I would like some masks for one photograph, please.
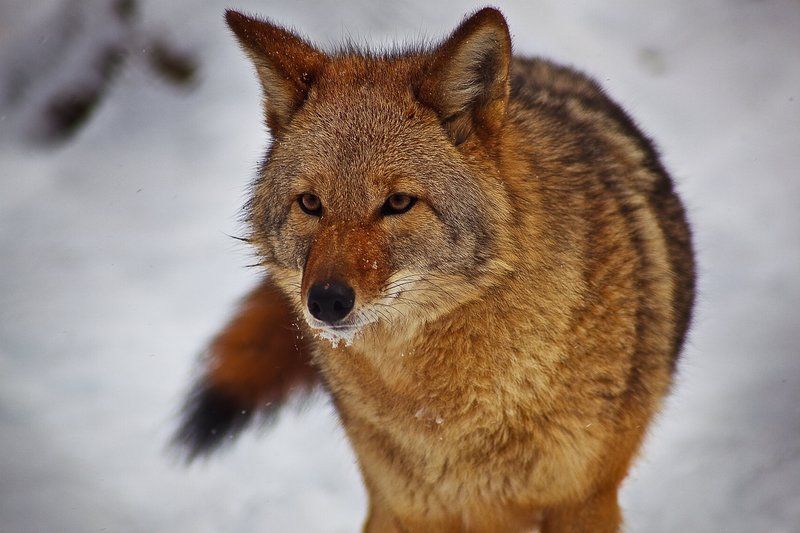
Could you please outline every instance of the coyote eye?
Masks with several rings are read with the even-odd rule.
[[[396,193],[389,196],[386,200],[381,209],[381,214],[385,216],[402,214],[410,210],[416,202],[417,198],[404,193]]]
[[[322,208],[321,200],[315,194],[305,193],[300,195],[297,199],[298,204],[303,211],[307,214],[318,217],[321,216]]]

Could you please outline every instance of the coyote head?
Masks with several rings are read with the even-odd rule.
[[[273,140],[254,184],[247,212],[253,243],[279,285],[285,290],[311,327],[333,338],[349,340],[366,325],[397,333],[442,315],[475,298],[495,282],[510,249],[507,234],[510,202],[503,181],[501,142],[509,97],[510,39],[505,20],[497,10],[485,8],[464,21],[447,40],[432,49],[378,54],[345,49],[327,55],[298,36],[267,21],[250,18],[229,10],[226,20],[254,64],[263,89],[265,118]]]

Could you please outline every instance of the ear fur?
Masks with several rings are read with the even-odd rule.
[[[421,82],[417,89],[417,97],[423,103],[434,109],[456,145],[462,143],[473,132],[488,138],[502,126],[509,97],[509,74],[511,58],[511,40],[506,22],[502,14],[495,8],[484,8],[463,21],[450,37],[435,49]]]
[[[226,22],[238,39],[239,43],[255,65],[263,89],[265,114],[268,127],[275,133],[279,131],[288,124],[292,116],[303,103],[319,71],[327,60],[327,56],[293,33],[269,22],[249,17],[232,10],[227,10],[225,14]]]

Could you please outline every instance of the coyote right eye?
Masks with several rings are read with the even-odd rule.
[[[301,209],[307,214],[318,217],[321,216],[322,210],[322,206],[321,201],[318,196],[308,193],[298,195],[297,202]]]

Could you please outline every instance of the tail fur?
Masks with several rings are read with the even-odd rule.
[[[256,418],[268,421],[272,419],[290,396],[297,394],[308,394],[321,382],[318,371],[311,363],[311,352],[286,297],[267,278],[245,297],[231,320],[216,336],[208,346],[205,372],[194,385],[185,402],[179,427],[173,442],[185,450],[188,461],[210,453],[222,445],[231,441]]]

